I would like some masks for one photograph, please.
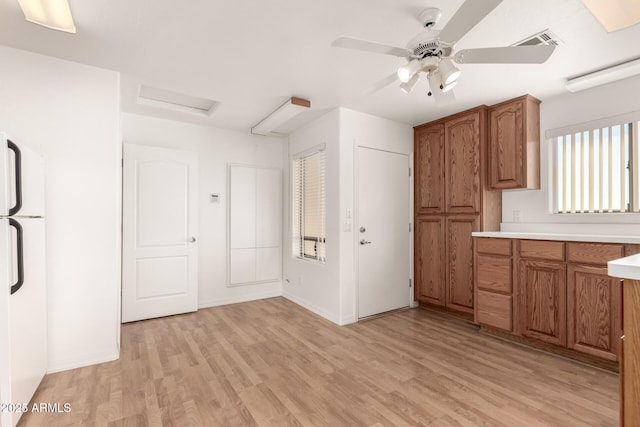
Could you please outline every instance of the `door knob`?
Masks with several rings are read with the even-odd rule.
[[[190,237],[189,240],[189,242],[193,243],[197,241],[196,237]]]
[[[371,244],[371,241],[366,241],[365,239],[361,239],[360,242],[361,245]]]
[[[364,233],[366,230],[366,228],[364,227],[360,227],[359,231],[362,233]]]

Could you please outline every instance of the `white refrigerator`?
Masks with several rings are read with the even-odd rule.
[[[24,410],[30,408],[29,402],[46,372],[47,362],[47,310],[45,268],[44,168],[43,157],[27,147],[13,141],[0,131],[0,401],[2,408],[0,415],[0,427],[12,427],[16,425]]]

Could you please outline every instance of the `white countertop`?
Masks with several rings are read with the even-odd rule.
[[[614,243],[635,244],[640,244],[640,236],[609,235],[587,234],[573,234],[551,233],[538,233],[516,232],[473,232],[471,236],[478,237],[503,238],[518,239],[541,240],[573,241],[580,242]]]
[[[640,280],[640,254],[637,254],[608,262],[608,274],[611,276],[626,279]]]

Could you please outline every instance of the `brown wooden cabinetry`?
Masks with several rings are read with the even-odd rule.
[[[550,350],[587,361],[597,359],[602,366],[613,367],[609,363],[618,361],[621,353],[620,344],[622,308],[620,282],[607,275],[606,263],[640,249],[637,245],[626,245],[619,244],[509,239],[475,237],[474,244],[476,308],[475,319],[484,329],[495,333],[506,332],[515,339]]]
[[[489,187],[495,189],[534,188],[540,188],[539,169],[539,148],[540,144],[539,127],[539,107],[540,101],[533,97],[527,95],[492,106],[489,110]]]
[[[446,158],[446,212],[451,213],[473,213],[480,212],[480,147],[480,132],[485,130],[480,121],[485,117],[485,110],[476,110],[445,122]]]
[[[438,306],[445,306],[446,296],[446,234],[445,229],[446,225],[445,216],[430,215],[417,217],[415,224],[415,265],[416,297],[419,301],[423,301]]]
[[[477,281],[476,298],[476,322],[509,332],[513,332],[513,319],[512,242],[508,239],[501,239],[481,238],[475,240],[476,248],[474,259],[474,263]]]
[[[621,344],[623,348],[623,357],[620,368],[621,388],[621,425],[628,427],[635,426],[640,418],[640,280],[629,280],[625,279],[623,283],[623,328],[624,334]]]
[[[416,281],[415,296],[420,302],[448,308],[463,313],[472,314],[474,309],[472,231],[498,230],[501,213],[501,196],[499,192],[487,190],[484,162],[486,151],[486,107],[480,107],[415,127],[415,179],[415,277]]]
[[[462,312],[473,313],[474,305],[473,278],[473,253],[471,249],[473,244],[471,233],[478,230],[478,217],[474,215],[457,215],[447,217],[447,278],[446,307]]]
[[[564,346],[566,345],[566,265],[558,262],[521,259],[519,267],[519,283],[520,295],[519,302],[520,308],[519,331],[521,335],[540,340],[549,343]]]
[[[444,202],[445,189],[444,180],[445,161],[444,142],[444,123],[437,123],[415,131],[415,182],[421,184],[415,186],[415,209],[417,214],[441,213],[445,213]]]
[[[621,334],[621,301],[620,280],[608,276],[606,267],[602,266],[579,265],[569,264],[567,280],[567,305],[568,315],[567,319],[568,335],[567,347],[613,361],[618,360],[619,348],[619,342]]]

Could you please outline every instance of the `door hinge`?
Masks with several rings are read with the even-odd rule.
[[[413,224],[409,223],[409,232],[413,231],[412,230],[412,225]]]
[[[409,168],[409,176],[411,176],[412,172],[412,170],[410,166]]]
[[[412,281],[413,280],[409,279],[409,288],[413,287],[412,286]]]

